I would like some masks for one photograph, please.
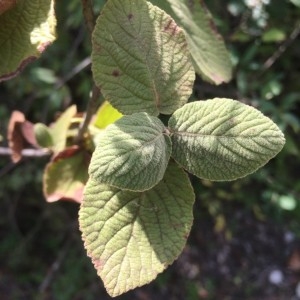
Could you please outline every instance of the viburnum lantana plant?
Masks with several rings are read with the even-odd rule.
[[[44,193],[49,202],[64,199],[72,199],[80,202],[79,222],[85,247],[109,294],[115,296],[150,282],[180,255],[188,237],[193,221],[192,209],[195,197],[188,173],[203,179],[215,181],[230,181],[251,174],[264,165],[282,149],[285,141],[283,134],[273,122],[256,109],[233,99],[221,98],[194,101],[190,100],[196,73],[209,82],[219,84],[230,80],[232,71],[229,56],[222,40],[211,26],[210,16],[199,1],[181,0],[154,1],[138,0],[107,0],[94,26],[88,13],[92,11],[88,1],[82,1],[88,24],[92,31],[92,72],[95,85],[94,98],[98,96],[100,91],[106,100],[92,120],[90,106],[87,110],[85,119],[76,115],[76,107],[72,106],[51,126],[34,124],[35,142],[31,143],[47,149],[54,155],[44,171]],[[20,1],[6,7],[0,5],[0,45],[0,79],[5,80],[18,74],[28,62],[39,55],[54,38],[55,19],[53,7],[54,1]],[[8,54],[9,46],[3,39],[13,39],[11,43],[19,42],[22,37],[22,42],[15,53]],[[20,28],[20,37],[9,37],[8,26]],[[26,19],[26,10],[36,16],[37,25]],[[20,26],[15,18],[24,14],[23,22],[32,26]]]

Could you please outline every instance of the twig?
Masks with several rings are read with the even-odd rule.
[[[78,134],[75,138],[75,143],[79,143],[83,140],[84,134],[86,131],[96,110],[99,105],[99,101],[98,101],[101,95],[100,89],[94,83],[93,86],[91,96],[88,103],[87,109],[85,114],[84,119],[79,129]],[[83,14],[85,21],[86,24],[90,34],[91,36],[94,29],[95,23],[95,18],[93,10],[92,1],[90,0],[81,0],[83,9]]]
[[[91,96],[88,103],[86,112],[84,118],[83,122],[82,122],[78,131],[78,133],[75,139],[75,143],[79,143],[83,140],[84,134],[86,131],[96,110],[98,107],[100,102],[99,101],[100,96],[101,96],[100,90],[94,83],[94,87],[93,85]]]
[[[73,64],[74,59],[78,52],[79,47],[81,46],[84,41],[86,37],[86,25],[83,23],[81,24],[75,39],[73,40],[71,46],[70,44],[70,49],[66,58],[64,61],[64,67],[63,65],[64,70]]]
[[[61,266],[64,260],[68,253],[71,244],[71,240],[69,237],[67,240],[60,251],[56,259],[52,264],[46,275],[46,276],[42,282],[39,287],[39,293],[41,294],[45,293],[45,292],[51,284],[56,273],[57,273]]]
[[[12,162],[11,162],[9,163],[0,169],[0,178],[4,176],[12,170],[18,165]]]
[[[55,89],[60,89],[65,83],[71,79],[80,72],[84,69],[91,64],[91,60],[90,57],[88,57],[84,59],[79,63],[67,74],[61,79],[58,81],[55,87]]]
[[[91,0],[81,0],[82,4],[83,11],[83,15],[85,20],[85,22],[90,34],[92,34],[93,30],[94,30],[95,22],[95,18],[93,9],[92,2]]]
[[[30,158],[37,157],[41,157],[48,156],[52,153],[49,150],[45,149],[23,149],[22,152],[22,156],[25,157],[32,157]],[[12,150],[9,148],[4,147],[0,147],[0,155],[5,156],[9,156],[12,154]]]
[[[272,66],[280,57],[294,41],[300,33],[300,22],[297,22],[297,23],[294,29],[287,40],[281,45],[273,55],[266,60],[262,67],[261,73],[260,76],[262,74]]]

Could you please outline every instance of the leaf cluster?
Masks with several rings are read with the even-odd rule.
[[[50,150],[52,157],[44,172],[44,195],[49,202],[65,199],[82,202],[79,214],[80,227],[87,252],[110,295],[115,296],[151,281],[179,256],[184,246],[193,222],[192,210],[195,197],[187,172],[205,180],[218,181],[234,180],[246,176],[264,165],[281,150],[285,142],[284,136],[275,123],[254,108],[232,99],[220,98],[190,102],[196,72],[205,80],[218,85],[231,79],[232,67],[229,56],[222,39],[211,24],[211,17],[200,1],[174,0],[161,1],[131,0],[109,0],[104,6],[93,30],[91,63],[94,82],[107,101],[102,105],[79,142],[76,137],[84,118],[71,106],[50,127],[40,123],[31,126],[34,133],[32,146]],[[55,38],[54,1],[45,1],[41,6],[39,1],[20,1],[12,8],[0,8],[0,40],[3,46],[0,51],[0,80],[6,80],[17,75],[27,63],[36,59]],[[17,136],[28,140],[28,134],[21,133],[26,119],[22,120],[15,131]],[[18,30],[19,36],[8,34],[13,29]],[[15,144],[17,139],[12,133],[11,143]],[[28,15],[35,16],[35,23],[28,19]],[[17,16],[22,16],[22,22],[16,24]],[[168,122],[163,121],[167,114]]]

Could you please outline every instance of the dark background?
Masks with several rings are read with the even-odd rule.
[[[170,299],[179,300],[214,299],[226,300],[253,299],[273,300],[300,299],[300,181],[299,177],[300,161],[299,155],[300,147],[300,37],[300,12],[299,1],[272,0],[260,10],[257,2],[256,8],[251,8],[250,1],[236,0],[227,1],[207,0],[206,4],[210,8],[218,28],[225,40],[235,66],[233,80],[228,84],[213,86],[198,78],[195,85],[194,96],[199,99],[226,97],[240,100],[256,107],[276,122],[284,132],[287,142],[281,153],[261,170],[243,179],[226,183],[213,183],[191,178],[197,197],[194,209],[195,220],[186,248],[176,262],[152,283],[115,299],[148,300]],[[6,155],[0,158],[0,299],[110,299],[85,252],[78,228],[78,204],[68,202],[46,203],[42,193],[42,173],[48,158],[27,158],[14,165]],[[80,0],[57,1],[58,39],[42,56],[39,60],[27,67],[21,76],[0,85],[0,134],[5,137],[8,120],[11,112],[16,109],[23,111],[30,121],[49,124],[58,112],[75,102],[80,112],[85,109],[91,84],[91,73],[87,67],[78,73],[74,72],[81,62],[87,60],[90,52],[89,38],[82,18]],[[95,8],[98,12],[104,1],[98,1]],[[1,141],[1,147],[7,146],[6,141]]]

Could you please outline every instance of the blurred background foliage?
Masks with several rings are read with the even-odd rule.
[[[273,119],[285,133],[287,142],[282,152],[265,167],[247,178],[228,183],[213,183],[192,178],[197,198],[194,211],[195,221],[187,246],[177,261],[148,286],[137,289],[116,299],[172,299],[176,300],[213,299],[300,299],[300,180],[299,176],[300,126],[300,0],[205,0],[225,41],[235,67],[234,78],[229,84],[214,86],[197,78],[193,96],[199,99],[222,97],[234,98],[254,106]],[[47,204],[43,198],[42,189],[42,173],[48,158],[24,159],[15,166],[8,157],[1,156],[0,164],[0,299],[109,299],[82,245],[77,219],[78,204],[65,202]],[[71,104],[76,104],[79,111],[84,111],[92,84],[89,66],[90,40],[82,17],[80,0],[57,1],[56,9],[58,20],[58,39],[38,60],[26,68],[20,77],[0,84],[0,126],[1,146],[6,147],[5,135],[10,114],[14,109],[21,110],[31,122],[51,123],[58,112],[63,111]],[[99,12],[105,1],[97,0],[95,4],[95,13]]]

